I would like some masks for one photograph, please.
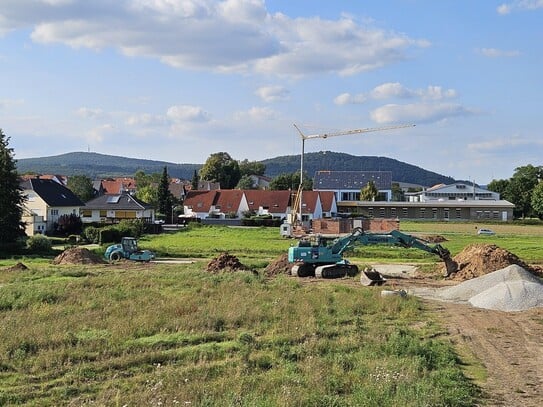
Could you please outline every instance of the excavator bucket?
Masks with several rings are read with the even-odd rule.
[[[370,270],[366,269],[366,270],[361,271],[361,275],[360,280],[361,284],[365,286],[381,285],[386,282],[386,280],[379,272],[374,269]]]
[[[445,272],[443,276],[448,277],[452,274],[457,272],[458,270],[458,264],[449,256],[445,258],[443,258],[443,260],[445,264]]]

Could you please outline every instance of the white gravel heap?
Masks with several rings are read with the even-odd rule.
[[[433,292],[423,291],[415,292],[413,294],[444,301],[461,302],[469,302],[474,307],[505,311],[520,311],[543,306],[543,281],[517,265],[511,265],[502,269],[461,283],[455,286],[439,289]]]

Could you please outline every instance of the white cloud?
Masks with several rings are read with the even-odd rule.
[[[145,127],[156,126],[162,126],[167,123],[166,117],[162,116],[145,113],[143,114],[135,115],[131,115],[126,119],[125,123],[130,126],[141,126]]]
[[[114,48],[127,55],[156,58],[167,64],[183,69],[204,69],[222,72],[238,71],[297,76],[313,73],[329,72],[344,75],[350,75],[385,66],[406,59],[408,50],[428,46],[428,41],[412,39],[403,34],[383,30],[345,15],[336,20],[317,18],[291,18],[281,13],[269,14],[264,0],[139,0],[125,1],[95,0],[3,0],[0,4],[0,33],[15,29],[32,29],[31,40],[40,43],[60,43],[76,48],[81,47],[95,49]]]
[[[103,110],[98,108],[94,108],[82,107],[77,110],[76,114],[80,117],[84,118],[97,119],[103,118],[106,116]]]
[[[539,140],[534,140],[516,135],[505,138],[495,138],[475,143],[469,143],[468,148],[471,152],[478,153],[510,153],[518,150],[521,152],[532,151],[539,151],[543,146],[543,141]]]
[[[177,106],[172,106],[168,109],[166,114],[167,118],[174,122],[209,122],[211,119],[210,115],[200,107],[196,106],[184,105],[175,105]]]
[[[429,86],[425,89],[409,89],[398,82],[384,83],[375,87],[366,95],[362,93],[354,95],[347,93],[343,93],[339,95],[334,99],[334,103],[338,105],[353,104],[359,104],[363,103],[369,99],[379,100],[395,98],[419,98],[423,100],[442,100],[456,97],[456,91],[453,89],[444,89],[439,86]]]
[[[334,103],[337,105],[356,104],[360,104],[364,103],[367,99],[367,98],[364,94],[360,94],[352,95],[349,93],[343,93],[334,98]]]
[[[234,119],[238,121],[243,121],[247,120],[259,122],[273,120],[277,119],[280,115],[275,111],[267,107],[253,107],[246,111],[242,111],[234,113]]]
[[[440,103],[436,104],[424,103],[417,103],[404,105],[390,104],[380,107],[369,113],[372,120],[378,123],[385,124],[402,122],[425,123],[434,122],[454,117],[463,116],[468,116],[474,114],[474,112],[458,104],[454,104]]]
[[[535,10],[543,8],[543,0],[516,0],[509,3],[500,4],[497,8],[497,12],[502,15],[506,15],[511,13],[512,11],[519,10],[523,11],[524,10]]]
[[[264,86],[257,89],[255,93],[264,101],[267,102],[283,101],[288,99],[290,91],[281,86]]]
[[[111,124],[104,124],[94,128],[86,132],[85,138],[88,142],[97,143],[102,143],[108,134],[112,134],[115,130],[115,126]]]
[[[24,104],[24,100],[20,99],[0,99],[0,109],[3,109],[8,108],[12,106],[20,105]]]
[[[510,51],[497,49],[495,48],[483,48],[477,51],[484,56],[493,58],[496,57],[515,57],[520,55],[520,52],[515,50]]]

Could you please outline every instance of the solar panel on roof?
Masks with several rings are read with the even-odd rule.
[[[106,202],[115,204],[119,202],[121,196],[120,195],[116,195],[114,196],[110,196],[108,197]]]

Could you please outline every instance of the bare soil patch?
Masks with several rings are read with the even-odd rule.
[[[85,248],[74,247],[65,250],[64,252],[59,255],[53,260],[53,264],[101,264],[106,263],[101,257],[97,255]]]
[[[446,238],[440,235],[413,235],[416,237],[430,243],[440,243],[445,242],[448,240]]]
[[[28,267],[24,264],[21,262],[19,262],[14,265],[6,268],[5,270],[8,271],[23,271],[28,269]]]

